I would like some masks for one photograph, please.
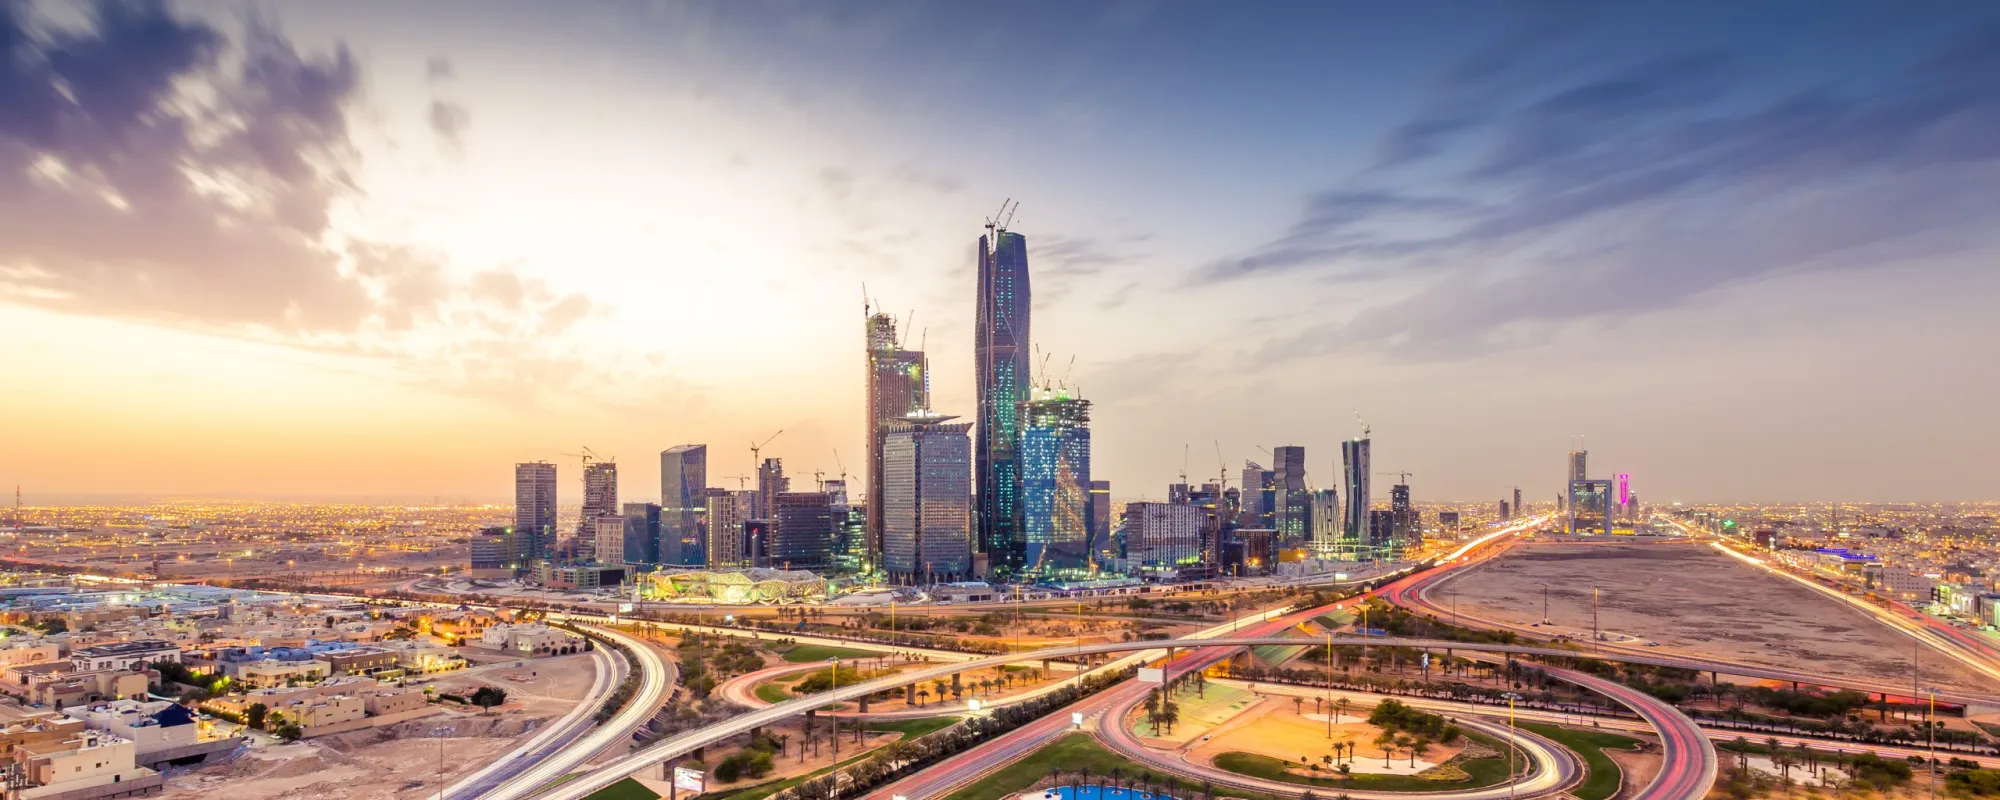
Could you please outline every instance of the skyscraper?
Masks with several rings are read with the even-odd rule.
[[[870,313],[870,306],[864,302],[867,342],[865,420],[868,454],[866,546],[870,563],[879,565],[882,542],[882,466],[883,426],[910,413],[929,409],[927,359],[922,351],[902,349],[894,318],[885,313]]]
[[[972,454],[968,423],[948,423],[953,417],[924,413],[914,413],[885,426],[882,567],[892,582],[906,585],[938,581],[960,580],[970,576],[972,565],[973,511],[969,478]]]
[[[583,538],[595,536],[597,519],[619,517],[617,471],[615,462],[600,461],[586,464],[584,471],[584,500],[578,524],[578,544],[580,548]]]
[[[1611,533],[1613,491],[1612,482],[1605,480],[1579,480],[1570,482],[1567,506],[1567,531],[1572,534],[1586,534],[1607,535]]]
[[[715,492],[708,494],[704,517],[706,537],[702,547],[707,566],[712,569],[729,568],[742,565],[746,557],[744,536],[745,524],[753,519],[751,513],[755,493],[747,490]]]
[[[754,519],[771,519],[773,512],[772,501],[776,494],[790,491],[789,480],[784,474],[781,458],[765,458],[758,467],[757,482],[757,495],[754,501],[753,510]]]
[[[1343,538],[1342,521],[1339,511],[1337,493],[1330,488],[1311,491],[1310,536],[1314,549],[1324,556],[1336,548]]]
[[[660,454],[661,493],[658,556],[660,563],[690,565],[703,563],[704,559],[701,552],[702,524],[706,509],[706,446],[699,444],[684,444],[667,449]]]
[[[1090,468],[1089,402],[1056,389],[1042,392],[1026,405],[1022,447],[1022,496],[1025,569],[1030,572],[1084,568],[1088,564]]]
[[[1204,514],[1198,507],[1185,503],[1133,502],[1126,505],[1124,513],[1124,525],[1126,540],[1126,558],[1147,566],[1170,567],[1196,564],[1201,557]]]
[[[1581,481],[1587,479],[1587,450],[1579,449],[1568,452],[1569,468],[1569,481]]]
[[[989,222],[988,233],[978,240],[978,289],[975,340],[976,393],[978,408],[975,446],[979,552],[986,557],[988,571],[997,576],[1013,575],[1023,567],[1025,556],[1020,493],[1021,469],[1020,457],[1022,405],[1028,399],[1031,291],[1025,237]]]
[[[1275,509],[1275,473],[1252,461],[1245,460],[1242,473],[1241,494],[1241,528],[1275,529],[1274,513]]]
[[[1344,481],[1347,504],[1345,524],[1345,537],[1360,546],[1373,546],[1381,543],[1376,539],[1383,533],[1371,530],[1369,482],[1370,478],[1369,439],[1361,438],[1343,442]]]
[[[517,463],[515,470],[516,485],[514,538],[516,562],[524,566],[528,560],[547,558],[555,534],[557,510],[557,486],[556,466],[550,462]]]
[[[1421,539],[1420,524],[1417,517],[1417,513],[1411,502],[1410,487],[1405,484],[1392,485],[1391,496],[1391,508],[1393,524],[1392,537],[1399,544],[1414,544]]]
[[[829,495],[824,492],[781,492],[771,496],[771,538],[769,558],[772,565],[788,569],[824,569],[831,566],[834,540],[837,528]]]
[[[1616,509],[1620,516],[1630,517],[1631,497],[1629,473],[1617,473],[1615,477],[1616,493]]]
[[[1298,446],[1280,446],[1273,450],[1273,522],[1283,546],[1292,546],[1309,536],[1310,496],[1305,475],[1305,448]]]
[[[1112,504],[1110,482],[1106,480],[1092,480],[1090,484],[1089,497],[1090,537],[1087,546],[1094,560],[1112,546]]]
[[[624,503],[623,508],[624,526],[623,559],[626,563],[641,564],[656,564],[662,561],[661,545],[664,538],[662,534],[662,507],[652,503]]]
[[[1513,501],[1511,507],[1512,513],[1518,515],[1525,514],[1525,510],[1522,504],[1522,494],[1520,488],[1517,486],[1513,488]]]

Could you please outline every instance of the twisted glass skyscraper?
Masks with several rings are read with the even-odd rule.
[[[978,252],[978,302],[975,336],[975,360],[978,406],[975,452],[975,478],[978,507],[978,551],[986,557],[989,575],[1004,577],[1020,572],[1025,563],[1025,539],[1022,532],[1021,459],[1022,416],[1030,377],[1029,346],[1030,285],[1025,240],[1020,234],[989,225],[988,233],[980,238]]]

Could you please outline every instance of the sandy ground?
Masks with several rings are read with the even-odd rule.
[[[1648,743],[1648,747],[1643,751],[1607,749],[1601,751],[1619,766],[1621,774],[1621,783],[1617,797],[1622,798],[1634,795],[1657,775],[1662,765],[1662,759],[1659,754],[1657,743],[1648,737],[1634,736]],[[1633,735],[1626,732],[1619,732],[1624,735]]]
[[[1333,739],[1327,737],[1326,716],[1307,712],[1303,715],[1295,713],[1289,700],[1269,698],[1247,706],[1240,714],[1214,729],[1212,733],[1184,748],[1187,760],[1209,765],[1217,755],[1227,752],[1247,752],[1296,763],[1301,755],[1316,761],[1323,755],[1330,755],[1333,741],[1356,744],[1350,767],[1354,773],[1407,775],[1421,772],[1456,756],[1463,746],[1435,744],[1412,766],[1408,751],[1399,749],[1386,766],[1382,751],[1371,743],[1380,730],[1352,716],[1343,715],[1344,722],[1333,726]]]
[[[771,726],[768,732],[787,737],[786,753],[773,756],[773,772],[760,778],[747,778],[731,783],[721,783],[710,777],[706,786],[707,791],[738,789],[807,774],[835,763],[832,749],[826,742],[827,725],[822,721],[815,726],[821,741],[816,753],[810,746],[805,751],[805,758],[801,762],[799,744],[802,734],[802,724],[796,722]],[[900,738],[902,733],[866,733],[861,744],[856,744],[849,729],[843,725],[839,761],[849,761],[858,755]],[[713,765],[740,749],[748,740],[747,736],[734,738],[725,747],[710,747],[705,754],[709,765]],[[670,781],[649,779],[643,773],[634,779],[664,797],[668,797]]]
[[[520,668],[497,664],[440,675],[433,684],[441,691],[470,691],[480,685],[497,685],[509,691],[509,702],[492,713],[451,712],[395,725],[282,745],[260,734],[255,744],[218,763],[169,771],[165,800],[188,800],[224,796],[232,800],[303,800],[337,796],[357,800],[413,800],[437,795],[441,764],[446,784],[470,774],[517,746],[520,738],[550,723],[572,708],[590,688],[593,673],[588,654],[530,661]],[[436,738],[429,734],[448,727],[452,734]]]
[[[1542,618],[1543,586],[1548,586],[1549,617],[1556,631],[1576,633],[1587,642],[1591,628],[1592,587],[1601,590],[1598,608],[1600,630],[1661,643],[1660,649],[1773,666],[1903,682],[1910,681],[1911,640],[1855,610],[1701,546],[1645,544],[1519,545],[1504,555],[1472,567],[1430,593],[1437,605],[1449,607],[1455,598],[1461,612],[1524,625]],[[1991,689],[1989,683],[1949,658],[1926,648],[1920,655],[1921,681],[1968,689]]]

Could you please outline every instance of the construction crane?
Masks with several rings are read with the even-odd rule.
[[[817,486],[817,491],[824,493],[825,487],[824,475],[827,474],[822,470],[815,470],[813,474],[815,478]]]
[[[1370,438],[1371,430],[1370,426],[1362,417],[1357,408],[1354,412],[1358,423],[1362,429],[1362,434],[1361,439],[1366,440]]]
[[[1219,444],[1219,440],[1214,440],[1214,446],[1218,461],[1218,486],[1217,491],[1219,495],[1226,492],[1227,484],[1228,465],[1222,454]]]
[[[1188,463],[1189,445],[1184,442],[1184,448],[1183,463],[1179,472],[1179,482],[1184,486],[1188,484]]]
[[[1375,473],[1380,476],[1385,476],[1394,475],[1399,477],[1398,483],[1402,485],[1407,485],[1409,477],[1414,474],[1406,471],[1384,471]]]
[[[837,448],[833,448],[833,453],[838,471],[838,477],[845,488],[848,475],[844,467],[844,463],[840,457]]]
[[[752,442],[750,446],[753,458],[751,466],[752,470],[758,470],[761,466],[760,451],[784,432],[782,428],[761,443]]]
[[[746,483],[750,476],[745,476],[739,475],[737,476],[718,476],[725,480],[730,479],[734,479],[739,481],[739,491],[747,490]]]

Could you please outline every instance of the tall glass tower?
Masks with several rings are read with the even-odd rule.
[[[885,313],[872,313],[872,304],[863,301],[867,342],[866,365],[866,432],[868,439],[868,487],[866,498],[865,569],[874,569],[881,564],[883,525],[884,470],[883,457],[886,425],[915,412],[929,409],[927,363],[923,352],[904,349],[893,317]]]
[[[1022,532],[1021,459],[1022,416],[1030,377],[1030,285],[1025,237],[989,223],[988,233],[978,241],[978,302],[975,335],[975,357],[978,409],[975,450],[975,482],[977,495],[978,551],[986,557],[989,576],[1004,577],[1018,573],[1025,565],[1025,539]]]
[[[1370,478],[1369,439],[1361,438],[1343,442],[1344,482],[1348,499],[1344,535],[1357,546],[1372,546],[1380,543],[1379,539],[1388,532],[1372,530],[1372,519],[1369,513],[1370,493]]]
[[[678,565],[694,565],[704,563],[701,531],[706,511],[706,446],[701,444],[683,444],[662,451],[660,455],[661,510],[660,539],[657,552],[662,563]]]
[[[1089,402],[1060,391],[1048,391],[1027,404],[1022,449],[1022,478],[1023,534],[1025,538],[1025,570],[1038,574],[1085,569],[1089,564],[1088,543],[1090,532],[1090,459]]]

